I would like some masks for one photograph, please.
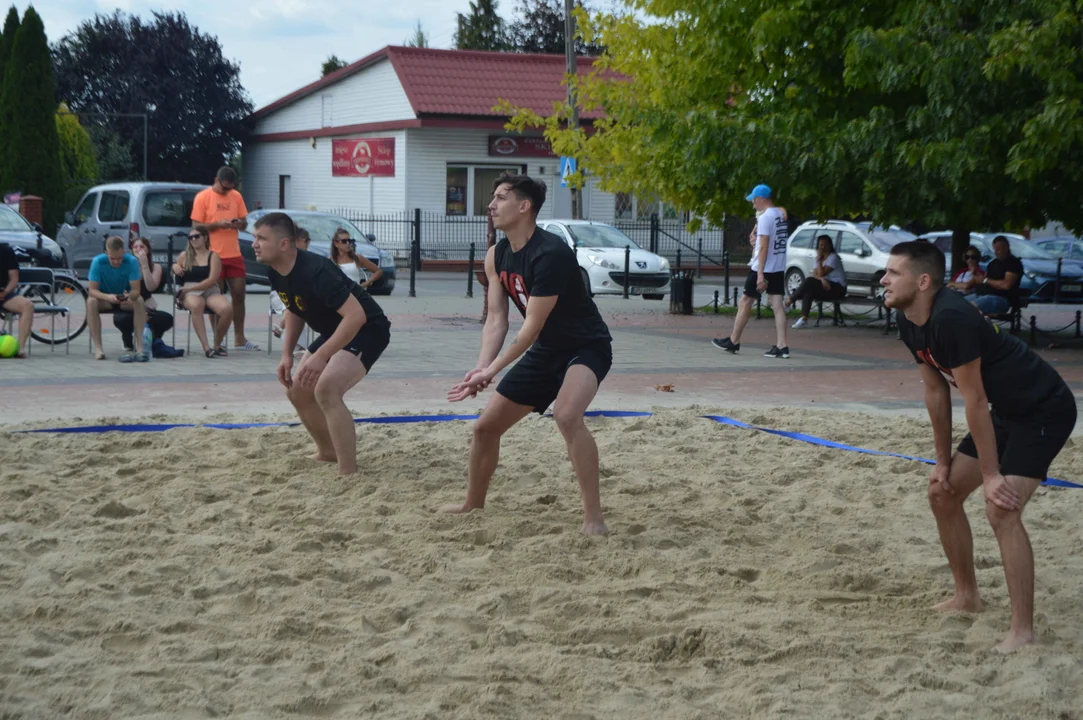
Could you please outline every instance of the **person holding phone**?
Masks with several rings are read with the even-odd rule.
[[[146,306],[141,293],[141,274],[139,262],[134,256],[126,253],[124,241],[121,237],[113,236],[106,240],[106,252],[95,257],[90,265],[87,307],[87,320],[97,361],[107,359],[102,347],[101,314],[125,310],[133,313],[134,326],[141,328],[146,324]],[[136,333],[134,339],[136,353],[126,353],[118,359],[122,363],[147,362],[149,357],[144,347],[142,333]]]

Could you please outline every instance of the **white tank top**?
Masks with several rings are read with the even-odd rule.
[[[361,270],[353,261],[343,263],[339,263],[339,266],[345,275],[355,282],[362,283],[363,281],[361,277]]]

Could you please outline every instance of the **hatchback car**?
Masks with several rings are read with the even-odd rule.
[[[1008,233],[971,233],[971,245],[979,250],[982,256],[982,268],[995,257],[991,241],[1000,234],[1006,237],[1013,253],[1022,262],[1024,274],[1020,282],[1020,296],[1033,303],[1052,302],[1057,299],[1056,282],[1058,259],[1049,253],[1019,235]],[[1058,300],[1074,304],[1083,302],[1083,264],[1069,260],[1061,260],[1061,283]],[[922,238],[934,243],[950,258],[951,253],[952,235],[949,230],[924,234]]]
[[[52,268],[61,268],[65,266],[61,247],[53,240],[42,234],[40,226],[30,223],[15,209],[5,204],[0,203],[0,244],[9,245],[15,252],[20,264]],[[0,287],[7,283],[7,278],[1,278]]]
[[[847,221],[828,220],[823,222],[812,221],[804,223],[795,230],[790,239],[787,251],[785,285],[787,296],[795,292],[812,272],[815,265],[818,237],[825,234],[831,237],[836,252],[842,261],[847,281],[847,292],[853,295],[867,293],[870,297],[881,295],[880,280],[883,276],[892,247],[898,243],[915,239],[914,235],[896,226],[876,227],[867,222],[856,223]]]
[[[1033,241],[1033,245],[1049,253],[1055,257],[1067,260],[1079,261],[1083,261],[1083,239],[1070,236],[1056,237]]]
[[[646,299],[663,299],[669,288],[671,278],[669,261],[661,256],[642,249],[632,239],[616,228],[606,224],[582,220],[558,220],[538,221],[537,226],[561,238],[576,251],[581,277],[590,294],[624,294],[625,249],[630,247],[628,274],[629,294],[640,295]]]
[[[252,247],[252,228],[259,218],[271,212],[284,212],[300,227],[308,231],[310,236],[310,251],[329,258],[332,236],[340,228],[347,230],[355,241],[355,252],[382,268],[381,278],[368,289],[372,295],[390,295],[395,287],[396,271],[394,257],[389,250],[376,248],[374,235],[363,233],[355,224],[339,216],[315,211],[281,210],[260,209],[247,214],[248,230],[239,233],[239,239],[249,283],[268,284],[266,267],[257,262]]]

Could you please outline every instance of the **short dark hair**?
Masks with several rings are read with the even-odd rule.
[[[526,199],[530,200],[533,214],[537,217],[546,199],[547,189],[544,182],[525,175],[516,175],[506,174],[496,178],[491,189],[495,193],[498,188],[503,185],[509,185],[511,191],[515,193],[516,197],[521,200]]]
[[[298,228],[292,220],[287,214],[280,212],[272,212],[260,217],[254,225],[254,229],[258,229],[267,228],[288,239],[294,245],[298,234]]]
[[[109,236],[106,241],[106,252],[114,252],[118,250],[124,250],[125,248],[124,240],[119,236]]]
[[[1010,241],[1006,236],[1002,235],[998,235],[993,238],[992,243],[994,245],[999,242],[1003,242],[1009,245],[1010,250]]]
[[[891,250],[891,255],[906,257],[919,274],[929,274],[933,289],[939,289],[943,284],[946,266],[944,253],[933,243],[914,241],[897,243]]]
[[[834,252],[834,246],[833,241],[831,235],[827,234],[821,234],[817,236],[816,241],[817,249],[821,240],[826,240],[831,251]]]
[[[216,174],[216,180],[220,182],[228,182],[234,184],[237,182],[237,175],[235,170],[228,166],[221,166]]]
[[[305,229],[298,226],[296,228],[296,232],[294,236],[294,240],[295,244],[298,241],[310,242],[310,236],[309,232]]]

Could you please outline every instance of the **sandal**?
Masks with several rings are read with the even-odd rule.
[[[135,362],[140,363],[144,363],[149,362],[149,358],[148,353],[144,351],[144,352],[135,353],[134,358]]]
[[[219,346],[212,351],[216,357],[228,357],[228,352],[224,346]]]
[[[250,351],[259,351],[260,349],[259,345],[251,341],[247,341],[245,345],[235,345],[235,349],[239,350]]]
[[[283,333],[283,329],[278,326],[273,326],[272,331],[273,335],[277,338],[281,338]]]
[[[209,359],[212,359],[216,357],[216,353],[214,349],[209,349],[205,350],[205,357]]]
[[[135,356],[132,354],[123,354],[117,359],[121,363],[133,363],[135,360]]]

